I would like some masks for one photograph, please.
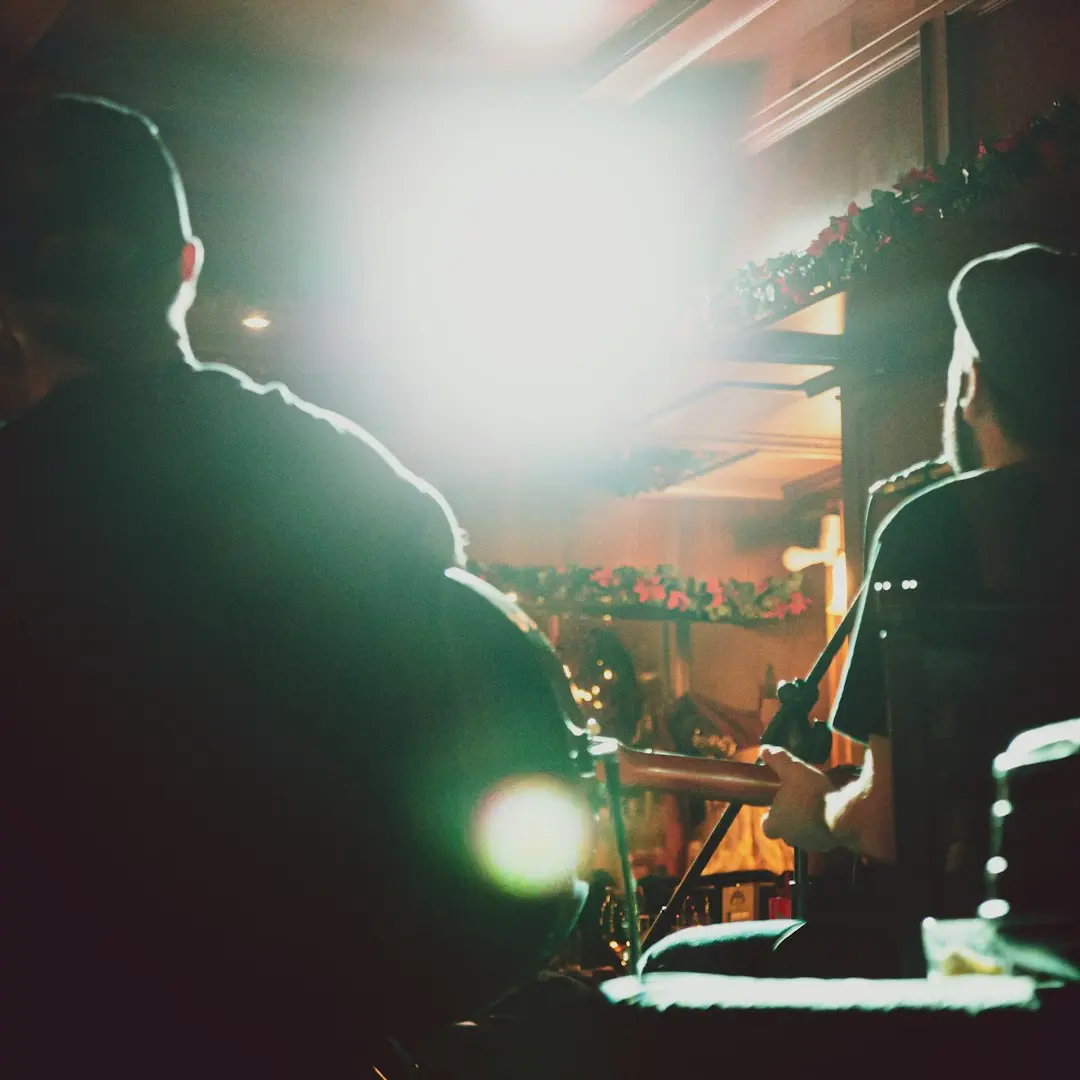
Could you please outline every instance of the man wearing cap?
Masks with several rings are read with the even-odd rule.
[[[876,622],[875,591],[917,589],[920,598],[963,604],[1010,597],[1061,611],[1065,625],[1034,624],[1021,628],[1022,647],[1034,655],[1016,659],[1006,687],[978,720],[980,729],[938,733],[936,754],[962,757],[996,741],[1000,752],[1017,730],[1080,712],[1080,697],[1070,672],[1053,669],[1053,660],[1069,636],[1068,597],[1075,599],[1075,531],[1067,509],[1080,478],[1080,423],[1076,422],[1080,371],[1076,314],[1080,301],[1080,259],[1037,245],[1024,245],[974,259],[955,278],[948,297],[956,326],[944,414],[944,449],[956,476],[926,488],[896,510],[878,532],[843,680],[831,721],[835,729],[867,745],[866,761],[859,779],[835,792],[823,773],[781,749],[765,748],[762,757],[780,776],[783,785],[765,820],[765,832],[811,852],[846,848],[876,861],[894,861],[898,806],[911,803],[925,779],[895,768],[884,662],[886,630]],[[982,863],[970,867],[952,915],[973,915],[981,891]],[[979,796],[976,806],[954,809],[970,818],[970,835],[985,833],[990,801]],[[980,759],[979,773],[989,791],[990,763]],[[959,845],[946,854],[952,864],[965,857]],[[954,823],[937,821],[934,827],[945,833]]]
[[[673,934],[645,954],[646,971],[703,970],[772,976],[885,977],[916,972],[922,955],[914,957],[919,920],[924,916],[973,917],[982,897],[992,791],[991,760],[1020,729],[1080,714],[1080,687],[1072,673],[1077,604],[1076,535],[1069,508],[1080,480],[1080,339],[1075,318],[1080,305],[1080,259],[1036,245],[1024,245],[974,259],[957,275],[948,294],[956,330],[947,379],[943,442],[954,476],[925,488],[895,510],[878,531],[832,721],[833,728],[867,746],[859,776],[838,789],[825,773],[780,748],[762,747],[761,759],[777,772],[782,784],[763,822],[764,834],[810,852],[855,852],[866,866],[857,898],[836,916],[807,922],[716,927],[694,939]],[[942,670],[925,748],[913,753],[908,731],[894,730],[886,671],[887,635],[878,601],[886,597],[934,606],[1020,605],[1025,611],[979,634],[996,662],[971,661],[971,669]],[[911,814],[924,810],[925,860],[894,873],[901,830],[911,851]],[[920,908],[932,881],[938,911]],[[969,643],[949,641],[957,654]]]
[[[416,837],[386,809],[411,783],[402,749],[423,719],[402,706],[399,688],[422,682],[432,656],[408,650],[413,631],[428,626],[432,585],[463,558],[461,533],[445,500],[355,424],[225,368],[200,365],[191,353],[185,326],[202,260],[177,171],[154,126],[141,115],[101,100],[66,95],[43,102],[0,132],[0,645],[3,971],[8,1033],[34,1061],[13,1066],[6,1034],[5,1061],[16,1076],[63,1075],[73,1066],[120,1075],[273,1074],[337,1075],[343,1061],[369,1067],[367,1039],[401,989],[385,977],[400,962],[403,981],[421,975],[397,949],[415,940],[414,963],[425,957],[419,927],[399,927],[392,918],[404,902],[430,911],[429,897],[401,893]]]

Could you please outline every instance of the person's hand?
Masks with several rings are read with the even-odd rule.
[[[826,851],[838,846],[825,823],[825,794],[833,790],[833,785],[826,774],[784,750],[776,747],[762,746],[759,759],[778,775],[780,786],[768,812],[762,819],[762,829],[768,838],[782,840],[792,846],[808,851]]]

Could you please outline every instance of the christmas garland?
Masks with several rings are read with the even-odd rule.
[[[665,619],[681,621],[746,624],[769,620],[782,620],[803,615],[810,609],[809,601],[801,591],[801,574],[756,584],[729,579],[684,577],[663,565],[652,571],[623,566],[612,569],[579,567],[517,567],[493,564],[470,566],[471,571],[509,595],[533,614],[604,616],[633,619]]]
[[[1049,113],[1026,122],[1019,131],[1008,137],[981,141],[973,160],[951,155],[944,164],[910,171],[889,190],[873,190],[869,206],[850,205],[846,214],[834,217],[809,247],[801,253],[789,253],[743,267],[708,303],[708,319],[717,330],[774,321],[846,286],[867,269],[877,253],[888,244],[905,241],[932,222],[958,217],[998,197],[1021,183],[1040,176],[1060,174],[1080,163],[1080,107],[1075,100],[1056,102]]]

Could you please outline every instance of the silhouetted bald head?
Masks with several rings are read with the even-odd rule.
[[[61,94],[33,107],[0,129],[0,290],[18,307],[44,343],[100,365],[154,328],[164,328],[182,286],[181,259],[193,239],[184,189],[174,161],[153,123],[141,114],[103,99]],[[188,258],[193,269],[188,279],[194,281],[197,259]]]

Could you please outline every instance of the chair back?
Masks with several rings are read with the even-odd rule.
[[[998,791],[990,816],[992,854],[986,868],[986,901],[979,907],[980,915],[995,924],[999,938],[1015,964],[1025,970],[1074,981],[1080,980],[1080,915],[1077,908],[1080,872],[1073,855],[1080,843],[1080,718],[1027,730],[1016,737],[1005,752],[996,757],[993,769]]]
[[[996,796],[992,762],[1019,732],[1039,724],[1080,715],[1080,685],[1069,677],[1073,654],[1068,612],[1016,596],[988,596],[977,601],[942,603],[898,582],[874,595],[885,671],[892,759],[896,834],[895,915],[903,926],[917,926],[924,917],[949,918],[974,917],[985,894],[985,865],[990,853],[990,810]]]

